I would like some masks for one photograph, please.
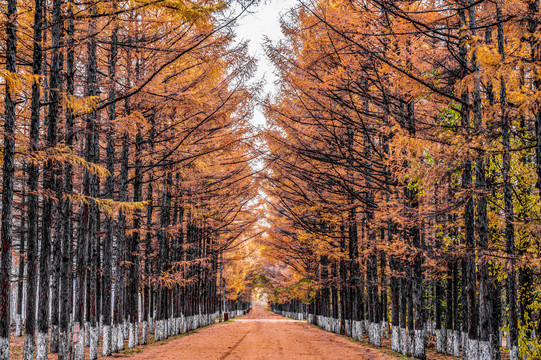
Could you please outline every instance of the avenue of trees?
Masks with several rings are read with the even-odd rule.
[[[250,163],[255,156],[250,144],[251,134],[248,122],[255,92],[246,81],[254,70],[254,61],[246,53],[246,44],[234,42],[233,22],[249,4],[232,4],[222,1],[145,1],[7,0],[1,4],[0,61],[2,130],[1,139],[2,176],[0,267],[0,360],[9,359],[12,338],[24,336],[23,359],[47,359],[49,352],[58,354],[59,359],[96,359],[99,345],[103,356],[149,342],[149,332],[158,340],[214,322],[223,311],[238,312],[248,307],[249,293],[230,286],[223,267],[230,261],[228,253],[249,235],[254,219],[249,207],[257,189]]]
[[[270,127],[263,135],[267,145],[265,189],[269,214],[263,255],[284,265],[266,272],[274,310],[293,317],[307,316],[310,323],[382,346],[383,337],[390,337],[392,350],[424,360],[429,345],[439,353],[469,359],[537,359],[541,357],[541,276],[540,272],[541,218],[541,86],[540,5],[538,0],[348,1],[318,0],[303,2],[283,18],[284,41],[266,46],[280,76],[279,91],[264,103]]]

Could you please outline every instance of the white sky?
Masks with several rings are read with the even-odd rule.
[[[297,0],[267,0],[262,2],[259,6],[251,9],[250,13],[242,17],[238,23],[239,25],[236,31],[239,41],[245,40],[249,40],[249,51],[252,56],[256,57],[258,64],[258,68],[254,80],[257,81],[261,79],[265,81],[264,93],[274,92],[274,82],[277,78],[273,73],[273,66],[267,58],[263,46],[265,36],[273,42],[278,41],[282,36],[279,20],[281,14],[286,13],[289,8],[295,6]],[[260,109],[256,107],[252,123],[257,126],[265,125],[265,119]]]

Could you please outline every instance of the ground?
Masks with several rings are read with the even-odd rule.
[[[396,359],[377,350],[360,344],[342,336],[323,331],[306,323],[288,319],[272,313],[260,306],[255,306],[246,317],[237,318],[232,322],[221,323],[199,330],[195,334],[173,339],[162,345],[145,347],[141,353],[121,356],[133,360],[156,359],[169,360],[244,359],[248,360],[269,359],[320,359],[324,360],[339,359],[358,359],[377,360]]]
[[[292,320],[273,313],[261,306],[256,306],[246,315],[224,323],[219,323],[184,334],[171,337],[165,340],[154,342],[150,334],[148,345],[125,350],[120,354],[116,354],[110,357],[103,357],[99,355],[99,359],[115,359],[138,360],[154,359],[165,360],[231,360],[235,359],[250,360],[292,360],[296,359],[317,360],[359,359],[370,360],[412,359],[391,352],[389,340],[384,340],[384,347],[380,348],[357,341],[347,337],[327,332],[305,322]],[[22,358],[23,337],[12,337],[11,359],[18,360]],[[456,359],[438,354],[429,348],[427,359],[431,360]],[[50,359],[57,359],[56,354],[49,354]],[[102,354],[100,345],[98,354]]]

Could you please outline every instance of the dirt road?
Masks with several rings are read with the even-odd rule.
[[[291,320],[272,313],[261,307],[254,307],[248,315],[237,319],[232,322],[216,324],[204,329],[199,330],[194,334],[180,338],[170,340],[166,344],[144,347],[142,352],[137,354],[117,356],[124,358],[132,359],[189,360],[244,359],[248,360],[265,359],[308,359],[312,360],[319,359],[325,360],[336,359],[362,359],[373,360],[396,359],[374,349],[368,348],[337,335],[326,332],[302,322]]]

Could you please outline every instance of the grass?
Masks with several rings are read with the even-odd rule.
[[[128,355],[138,353],[144,352],[142,348],[137,348],[135,349],[128,349],[121,351],[121,354]]]

